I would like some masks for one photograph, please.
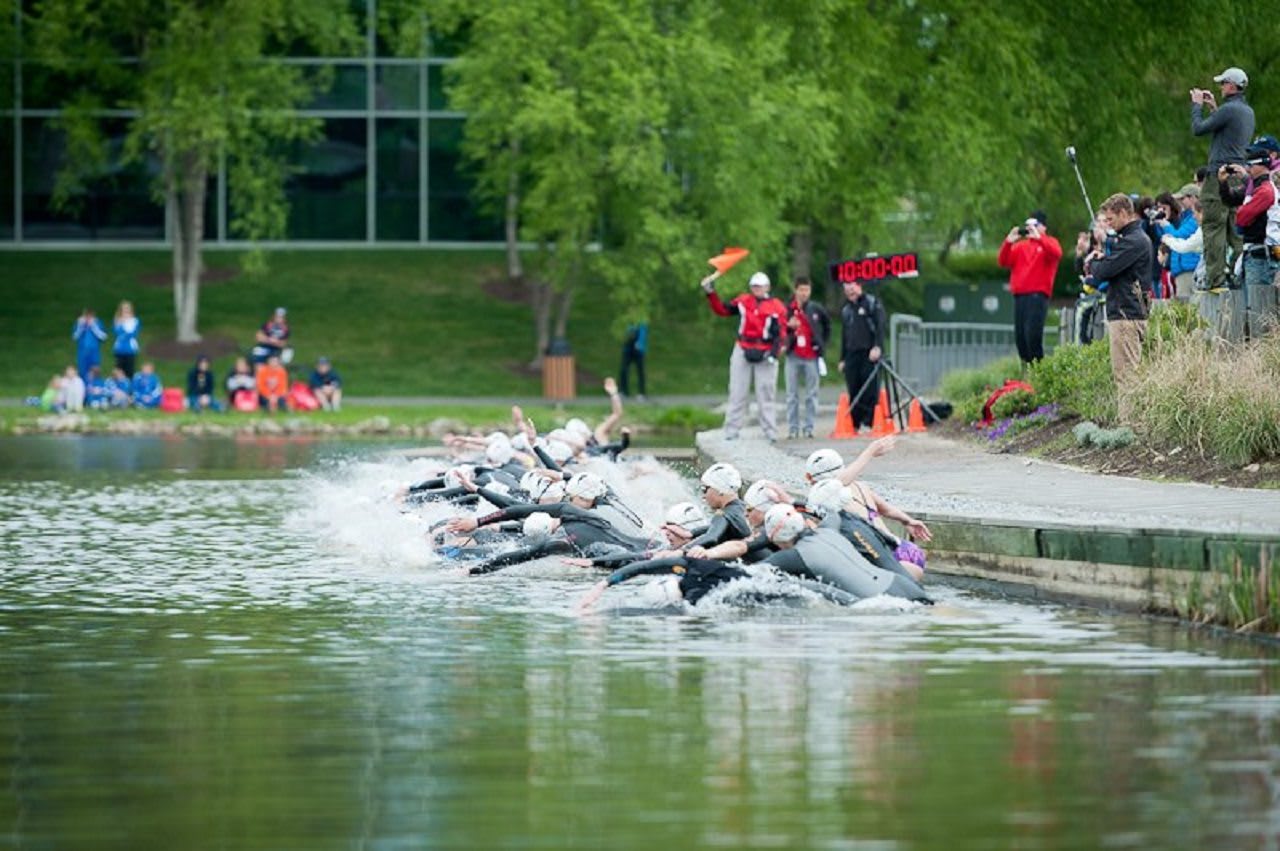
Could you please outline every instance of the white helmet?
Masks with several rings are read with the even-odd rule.
[[[813,452],[806,461],[806,472],[812,480],[816,482],[833,476],[844,467],[844,462],[839,453],[829,447]]]
[[[501,431],[494,431],[485,436],[487,443],[502,442],[509,442],[510,439],[507,434]]]
[[[550,514],[541,511],[529,514],[524,520],[522,526],[522,533],[529,537],[545,537],[554,531],[555,523]]]
[[[572,459],[574,453],[572,448],[562,441],[554,440],[550,440],[547,444],[547,452],[553,460],[558,464],[563,464]]]
[[[568,420],[565,424],[564,429],[585,441],[594,435],[592,431],[585,421],[580,418],[575,417]]]
[[[566,494],[571,497],[576,497],[591,500],[596,500],[604,496],[607,492],[607,485],[600,477],[592,473],[585,472],[576,474],[568,481],[565,488]]]
[[[747,510],[759,509],[766,510],[770,506],[779,503],[775,496],[773,486],[765,480],[759,480],[748,487],[743,497],[743,503]]]
[[[499,467],[511,461],[513,456],[513,448],[511,442],[504,437],[502,440],[497,440],[491,441],[486,448],[485,455],[486,461],[492,466]]]
[[[563,500],[566,491],[564,483],[559,481],[548,483],[536,500],[539,502],[559,502]]]
[[[536,501],[550,481],[535,471],[530,470],[522,475],[520,482],[520,487]]]
[[[769,509],[765,516],[764,529],[769,540],[778,543],[788,543],[795,540],[805,528],[805,521],[792,505],[778,504]]]
[[[758,271],[751,276],[748,282],[748,287],[762,286],[767,290],[771,287],[771,281],[766,273]]]
[[[519,432],[512,437],[510,441],[512,449],[527,453],[532,451],[527,435],[523,432]]]
[[[852,498],[852,491],[835,478],[828,478],[814,484],[809,491],[806,500],[806,506],[819,516],[826,516],[828,513],[841,510]]]
[[[742,484],[741,474],[733,465],[721,462],[712,465],[699,477],[702,484],[719,492],[728,495],[736,495]]]
[[[690,502],[681,502],[670,507],[665,516],[665,523],[689,530],[708,525],[704,513],[694,504]]]

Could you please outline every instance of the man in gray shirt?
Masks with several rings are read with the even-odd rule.
[[[1240,239],[1231,225],[1231,209],[1220,200],[1218,188],[1218,171],[1222,165],[1243,163],[1245,150],[1253,136],[1255,125],[1254,112],[1245,100],[1244,91],[1248,84],[1248,77],[1241,68],[1231,67],[1213,78],[1219,84],[1223,102],[1219,106],[1210,90],[1191,89],[1191,129],[1194,136],[1211,135],[1208,162],[1210,170],[1201,194],[1204,256],[1208,289],[1222,288],[1227,269],[1227,243],[1231,243],[1235,252],[1240,252]]]

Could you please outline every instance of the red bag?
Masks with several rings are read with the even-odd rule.
[[[299,381],[292,384],[289,396],[290,405],[293,410],[300,411],[316,411],[321,407],[319,402],[307,384]]]
[[[181,412],[186,409],[186,401],[182,390],[178,388],[166,388],[162,390],[161,400],[159,406],[161,411],[172,413]]]
[[[258,411],[259,407],[258,397],[256,392],[248,390],[239,390],[234,393],[232,403],[233,408],[237,411],[250,413]]]

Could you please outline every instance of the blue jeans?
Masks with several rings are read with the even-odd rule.
[[[803,432],[810,433],[814,430],[819,382],[818,360],[791,355],[787,357],[785,369],[787,417],[789,432],[799,432],[801,428],[800,405],[804,405]]]
[[[1247,253],[1243,259],[1243,276],[1245,285],[1262,286],[1272,286],[1277,268],[1277,263],[1268,257],[1256,257]]]

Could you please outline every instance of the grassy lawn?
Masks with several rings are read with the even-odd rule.
[[[321,353],[332,358],[350,396],[508,395],[539,396],[541,380],[520,368],[532,357],[533,333],[530,308],[488,296],[481,285],[502,275],[500,252],[402,251],[283,251],[270,254],[268,272],[256,277],[242,273],[202,287],[199,328],[205,338],[230,337],[243,351],[251,347],[254,333],[276,305],[288,306],[296,366],[308,368]],[[75,360],[71,329],[83,306],[93,307],[108,328],[119,300],[131,300],[143,322],[143,359],[149,342],[174,336],[172,293],[169,284],[144,283],[144,279],[165,279],[171,260],[166,251],[98,251],[94,252],[0,252],[0,360],[0,395],[11,398],[39,394],[52,374]],[[651,394],[722,393],[727,380],[726,364],[733,335],[732,323],[712,317],[695,285],[699,270],[692,270],[687,304],[674,305],[652,322],[647,388]],[[617,370],[621,342],[608,301],[585,288],[577,295],[568,333],[580,370],[599,377]],[[183,386],[190,361],[155,359],[165,386]],[[205,262],[211,270],[239,269],[238,254],[210,251]],[[220,377],[230,369],[232,354],[215,358],[214,370]],[[595,398],[596,384],[579,385],[579,394]],[[111,364],[110,339],[103,346],[103,363]]]

